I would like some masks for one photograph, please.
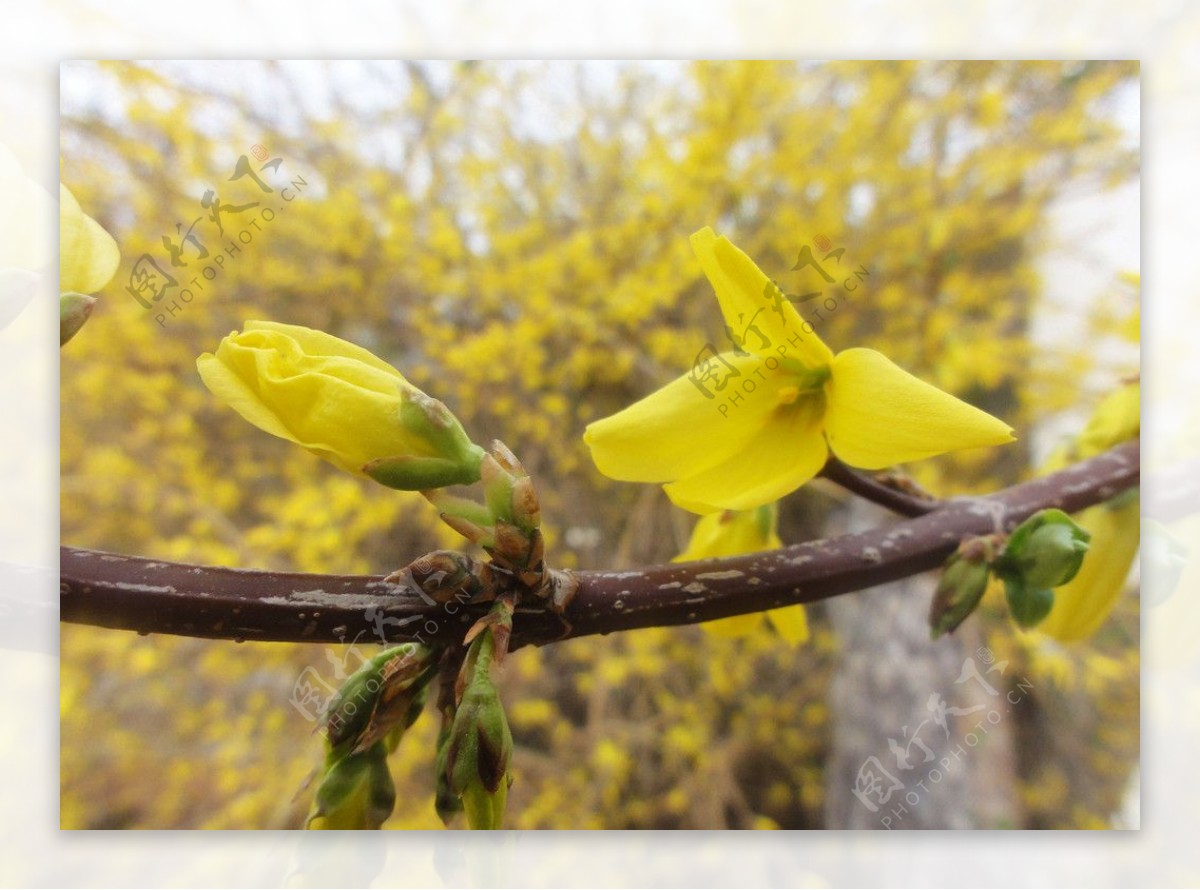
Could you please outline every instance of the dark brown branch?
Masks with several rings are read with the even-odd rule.
[[[835,458],[831,458],[823,469],[820,475],[853,493],[858,495],[898,514],[909,517],[922,516],[937,509],[943,505],[942,501],[926,496],[922,497],[886,483],[876,477],[857,471]]]
[[[1009,529],[1038,510],[1054,506],[1073,513],[1139,484],[1140,442],[1132,441],[1054,474],[1026,482],[985,497],[952,499],[925,515],[878,529],[741,557],[657,566],[629,572],[577,572],[578,590],[563,620],[545,610],[522,607],[514,624],[513,647],[644,627],[689,624],[796,603],[808,603],[881,584],[938,567],[962,538]],[[481,609],[428,603],[409,590],[385,583],[381,577],[296,574],[185,565],[65,547],[61,551],[61,618],[66,621],[138,631],[214,638],[312,642],[446,641],[459,640]]]

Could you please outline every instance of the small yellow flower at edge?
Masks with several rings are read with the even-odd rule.
[[[692,236],[692,246],[715,292],[728,326],[739,331],[753,320],[771,344],[754,353],[762,341],[751,336],[742,349],[749,354],[723,353],[718,360],[739,373],[727,383],[745,399],[724,412],[696,385],[692,371],[619,413],[588,425],[584,438],[600,472],[623,481],[662,483],[673,503],[697,513],[752,509],[775,501],[812,479],[827,461],[830,451],[849,465],[874,470],[959,449],[1003,444],[1014,440],[1011,428],[996,418],[910,375],[874,349],[850,348],[835,355],[805,322],[753,261],[723,237],[706,228]],[[744,381],[754,381],[754,387],[738,386]]]
[[[102,289],[114,277],[120,262],[120,253],[115,240],[102,226],[84,212],[70,191],[60,183],[60,291],[84,294],[92,294]]]
[[[1132,565],[1140,547],[1140,495],[1135,489],[1082,511],[1073,518],[1091,535],[1090,547],[1077,574],[1065,585],[1055,589],[1054,604],[1049,614],[1036,628],[1037,632],[1063,642],[1077,642],[1088,638],[1106,621],[1124,590]],[[1075,461],[1088,458],[1140,435],[1140,382],[1131,382],[1121,386],[1101,400],[1084,430],[1075,441],[1052,454],[1042,469],[1043,473],[1053,472]]]
[[[215,353],[205,353],[196,362],[205,386],[248,421],[266,432],[294,443],[345,470],[400,490],[420,490],[478,481],[483,450],[470,441],[458,421],[444,405],[411,385],[396,369],[364,349],[326,333],[304,327],[263,321],[247,321],[242,332],[233,332],[222,340]]]
[[[60,345],[65,345],[84,325],[93,311],[96,301],[92,294],[104,288],[116,273],[120,262],[120,253],[115,240],[101,225],[85,213],[65,185],[60,184]]]
[[[779,548],[783,546],[776,532],[776,508],[774,504],[743,512],[722,511],[701,517],[693,531],[687,548],[672,561],[679,562],[734,556]],[[808,640],[809,633],[804,606],[797,604],[759,613],[734,616],[701,624],[704,630],[718,636],[729,637],[743,637],[758,632],[765,618],[788,644],[793,647]]]

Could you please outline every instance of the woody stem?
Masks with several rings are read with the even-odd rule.
[[[1037,511],[1054,506],[1070,513],[1101,502],[1140,483],[1140,442],[1135,440],[1052,474],[983,497],[951,499],[921,516],[867,531],[740,557],[656,566],[633,571],[555,573],[579,585],[562,618],[538,603],[524,602],[516,610],[510,649],[569,638],[653,626],[690,624],[797,603],[809,603],[878,585],[938,567],[962,539],[1010,529]],[[433,603],[373,576],[318,575],[193,566],[67,547],[61,548],[61,620],[111,628],[209,638],[334,643],[362,633],[390,642],[457,643],[488,607]]]

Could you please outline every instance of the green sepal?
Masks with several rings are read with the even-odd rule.
[[[328,742],[334,750],[343,753],[359,753],[398,727],[405,730],[420,714],[428,684],[436,672],[439,650],[413,643],[406,643],[386,649],[375,655],[346,680],[323,714],[323,725]]]
[[[496,792],[489,792],[477,785],[470,785],[463,795],[462,804],[469,827],[473,830],[494,830],[501,829],[509,784],[507,776]]]
[[[997,574],[1006,580],[1020,580],[1024,587],[1033,589],[1052,588],[1068,583],[1077,573],[1089,546],[1090,534],[1076,523],[1063,511],[1052,508],[1040,511],[1021,523],[1012,533],[1004,550],[995,563]]]
[[[97,301],[95,297],[73,292],[68,292],[60,294],[60,347],[73,338],[86,322],[90,316]]]
[[[947,633],[953,632],[978,606],[986,590],[990,573],[990,566],[985,562],[970,560],[956,553],[948,561],[932,600],[929,616],[931,637],[935,639]]]
[[[443,491],[430,491],[427,495],[427,499],[442,513],[465,520],[482,528],[489,528],[496,519],[487,506],[471,499],[462,497]]]
[[[364,473],[378,483],[397,490],[416,491],[471,484],[479,479],[479,463],[453,461],[443,458],[402,455],[373,460],[362,467]]]
[[[481,632],[473,642],[463,669],[468,679],[454,717],[446,747],[447,754],[446,771],[450,789],[461,801],[466,812],[468,824],[472,829],[491,829],[500,827],[507,796],[513,747],[513,741],[498,692],[490,675],[495,643],[491,628]]]
[[[321,819],[319,829],[378,829],[393,811],[396,797],[394,784],[387,766],[387,752],[385,744],[381,741],[361,753],[341,756],[331,750],[327,758],[327,769],[316,794],[313,808],[306,823],[306,828],[313,828],[316,820]]]
[[[487,508],[496,521],[504,520],[512,523],[512,508],[513,486],[517,480],[490,454],[484,456],[481,465],[481,476]]]
[[[1018,625],[1024,629],[1033,628],[1048,615],[1054,605],[1054,593],[1052,589],[1032,587],[1019,578],[1006,578],[1004,580],[1006,598],[1011,615]]]
[[[474,463],[477,467],[483,453],[482,449],[471,441],[459,421],[442,402],[413,387],[406,385],[402,387],[402,398],[399,410],[399,418],[403,427],[416,433],[428,442],[441,457],[465,464]]]
[[[449,754],[449,743],[453,721],[453,712],[443,715],[443,721],[439,732],[435,765],[436,782],[435,797],[435,809],[443,824],[449,826],[451,819],[464,809],[463,802],[451,787],[448,768]]]

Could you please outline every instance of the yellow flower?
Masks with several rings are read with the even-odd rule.
[[[618,480],[662,483],[673,502],[696,513],[711,513],[721,509],[747,510],[776,501],[816,476],[832,453],[852,466],[875,469],[960,449],[1013,442],[1012,430],[999,420],[908,374],[877,351],[857,347],[833,354],[771,281],[745,254],[707,227],[691,237],[693,248],[716,294],[727,324],[740,341],[742,348],[698,361],[693,370],[621,412],[588,425],[584,438],[601,473]]]
[[[409,384],[397,370],[364,349],[329,334],[303,327],[262,321],[247,321],[243,332],[233,332],[222,340],[215,354],[200,355],[196,365],[206,386],[252,424],[269,433],[295,443],[346,471],[368,477],[394,488],[417,490],[478,481],[482,449],[470,442],[456,418],[443,405]]]
[[[110,234],[93,219],[85,214],[72,194],[65,186],[60,184],[60,291],[92,294],[102,289],[116,273],[120,260],[117,244]]]
[[[773,504],[744,512],[725,511],[704,516],[697,522],[687,548],[672,561],[681,562],[740,555],[783,547],[776,531],[776,509]],[[722,637],[745,637],[761,629],[764,617],[790,646],[795,646],[807,640],[809,633],[804,606],[797,604],[760,613],[734,616],[702,624],[704,630]]]
[[[1078,572],[1072,580],[1054,591],[1054,604],[1049,614],[1037,627],[1037,631],[1064,642],[1080,641],[1092,635],[1107,619],[1123,590],[1140,542],[1140,499],[1136,488],[1107,502],[1085,509],[1073,518],[1091,535],[1089,549]],[[1108,395],[1100,402],[1084,430],[1075,442],[1052,455],[1042,470],[1052,472],[1072,462],[1093,456],[1140,434],[1140,383],[1132,382],[1122,386]]]

